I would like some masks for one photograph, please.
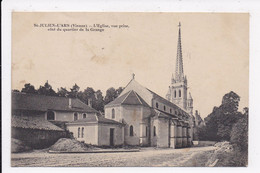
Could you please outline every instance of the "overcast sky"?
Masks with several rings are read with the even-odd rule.
[[[182,44],[184,67],[184,72],[187,77],[189,89],[194,100],[194,109],[198,109],[204,118],[212,111],[214,106],[220,106],[223,95],[233,90],[241,97],[240,110],[248,104],[249,58],[249,14],[234,13],[219,14],[209,13],[14,13],[12,27],[12,89],[21,89],[25,83],[31,83],[37,88],[48,80],[55,90],[60,87],[69,88],[76,83],[80,86],[81,90],[91,86],[96,90],[101,89],[104,96],[106,90],[110,87],[126,86],[132,77],[132,73],[135,73],[135,78],[139,83],[164,97],[167,92],[172,73],[174,74],[177,49],[178,25],[180,20],[182,27]],[[118,25],[124,24],[130,27],[119,29],[106,28],[103,32],[85,31],[78,32],[74,31],[47,31],[47,27],[34,27],[34,24],[58,24],[56,23],[87,25],[99,24]]]

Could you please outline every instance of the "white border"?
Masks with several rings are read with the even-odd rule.
[[[258,88],[260,88],[259,78],[258,74],[260,74],[260,50],[258,49],[259,45],[260,17],[260,3],[256,0],[209,0],[205,1],[201,0],[162,0],[158,1],[154,0],[149,1],[141,0],[130,0],[126,1],[114,0],[107,1],[105,0],[86,0],[88,1],[78,0],[71,1],[67,0],[33,0],[5,0],[2,4],[2,78],[2,155],[2,160],[3,172],[33,172],[45,171],[43,172],[52,171],[58,172],[71,171],[84,172],[88,171],[107,172],[143,172],[149,171],[153,172],[158,171],[171,172],[175,171],[188,172],[220,172],[257,172],[259,165],[259,157],[260,153],[259,148],[260,143],[259,138],[260,112],[257,103],[260,103],[260,93]],[[249,145],[249,149],[250,155],[248,168],[10,168],[10,121],[11,109],[10,102],[11,98],[10,94],[11,84],[11,11],[39,11],[48,12],[52,11],[59,12],[70,12],[74,11],[87,12],[173,12],[250,12],[250,98],[249,100],[250,104],[249,108],[250,112]]]

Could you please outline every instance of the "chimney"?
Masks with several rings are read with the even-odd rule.
[[[71,108],[72,108],[72,101],[70,97],[69,99],[69,103],[68,107]]]
[[[88,100],[88,106],[91,107],[92,107],[92,99],[90,97]]]

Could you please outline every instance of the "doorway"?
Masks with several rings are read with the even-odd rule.
[[[110,128],[110,146],[114,146],[114,129],[112,128]]]

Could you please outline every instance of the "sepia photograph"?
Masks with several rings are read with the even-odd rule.
[[[248,167],[249,71],[249,13],[136,12],[16,12],[12,13],[11,42],[11,140],[11,167]]]

